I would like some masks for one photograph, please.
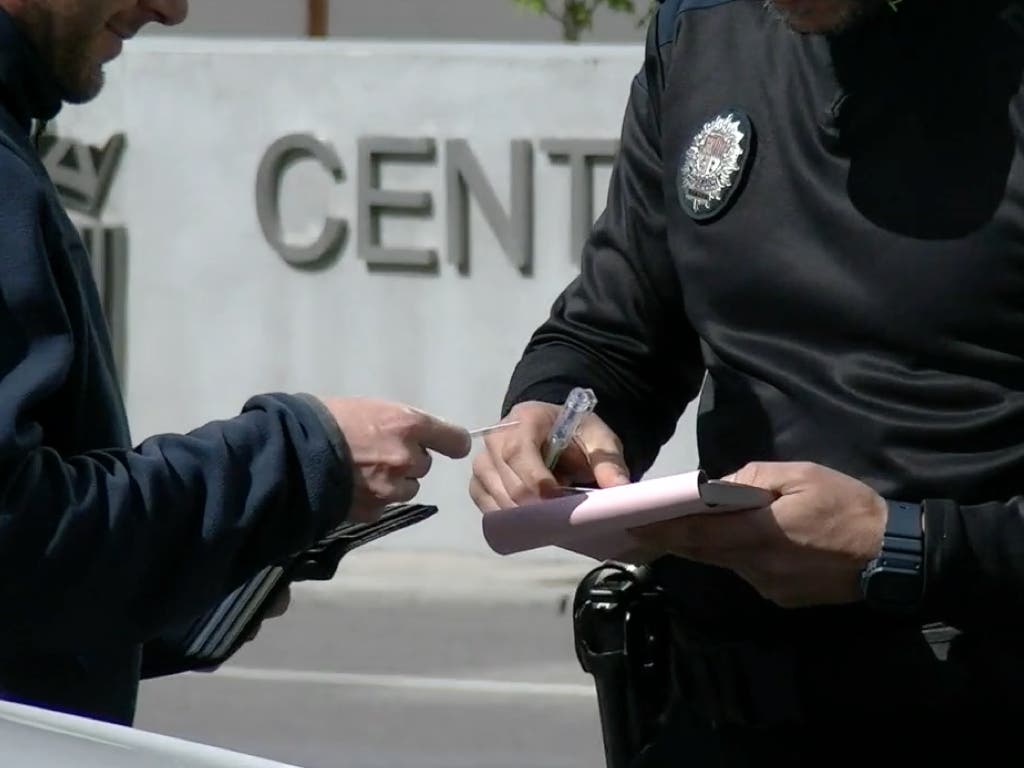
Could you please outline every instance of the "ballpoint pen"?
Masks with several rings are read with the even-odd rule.
[[[572,440],[579,426],[585,417],[594,411],[597,404],[597,398],[592,390],[578,387],[570,392],[549,434],[545,444],[543,458],[545,464],[549,470],[555,467],[562,453]]]

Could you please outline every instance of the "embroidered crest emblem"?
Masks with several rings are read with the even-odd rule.
[[[748,116],[740,110],[728,110],[713,117],[697,132],[683,156],[678,181],[680,203],[689,216],[697,220],[709,219],[724,209],[739,186],[750,155],[753,128]]]

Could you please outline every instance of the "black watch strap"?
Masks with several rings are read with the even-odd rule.
[[[885,500],[888,507],[888,521],[886,527],[886,536],[889,536],[919,540],[922,538],[921,505],[907,502]]]
[[[924,547],[921,504],[887,500],[888,516],[881,552],[866,567],[861,578],[863,592],[868,603],[879,609],[903,612],[912,611],[918,608],[923,595],[924,577]]]
[[[888,511],[888,517],[883,542],[882,555],[899,553],[923,555],[923,535],[921,517],[921,505],[912,503],[898,501],[886,500]]]

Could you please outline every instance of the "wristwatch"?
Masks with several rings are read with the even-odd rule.
[[[924,579],[923,557],[924,543],[920,504],[887,500],[888,517],[881,550],[878,556],[868,563],[861,575],[861,587],[865,600],[869,606],[890,612],[910,613],[919,606],[923,595]]]

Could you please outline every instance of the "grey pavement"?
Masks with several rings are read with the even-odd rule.
[[[295,587],[289,612],[265,624],[258,637],[221,670],[145,682],[141,690],[137,727],[237,750],[308,768],[595,768],[604,764],[593,686],[576,662],[566,601],[586,568],[584,563],[533,563],[482,556],[368,551],[347,557],[333,582]]]

